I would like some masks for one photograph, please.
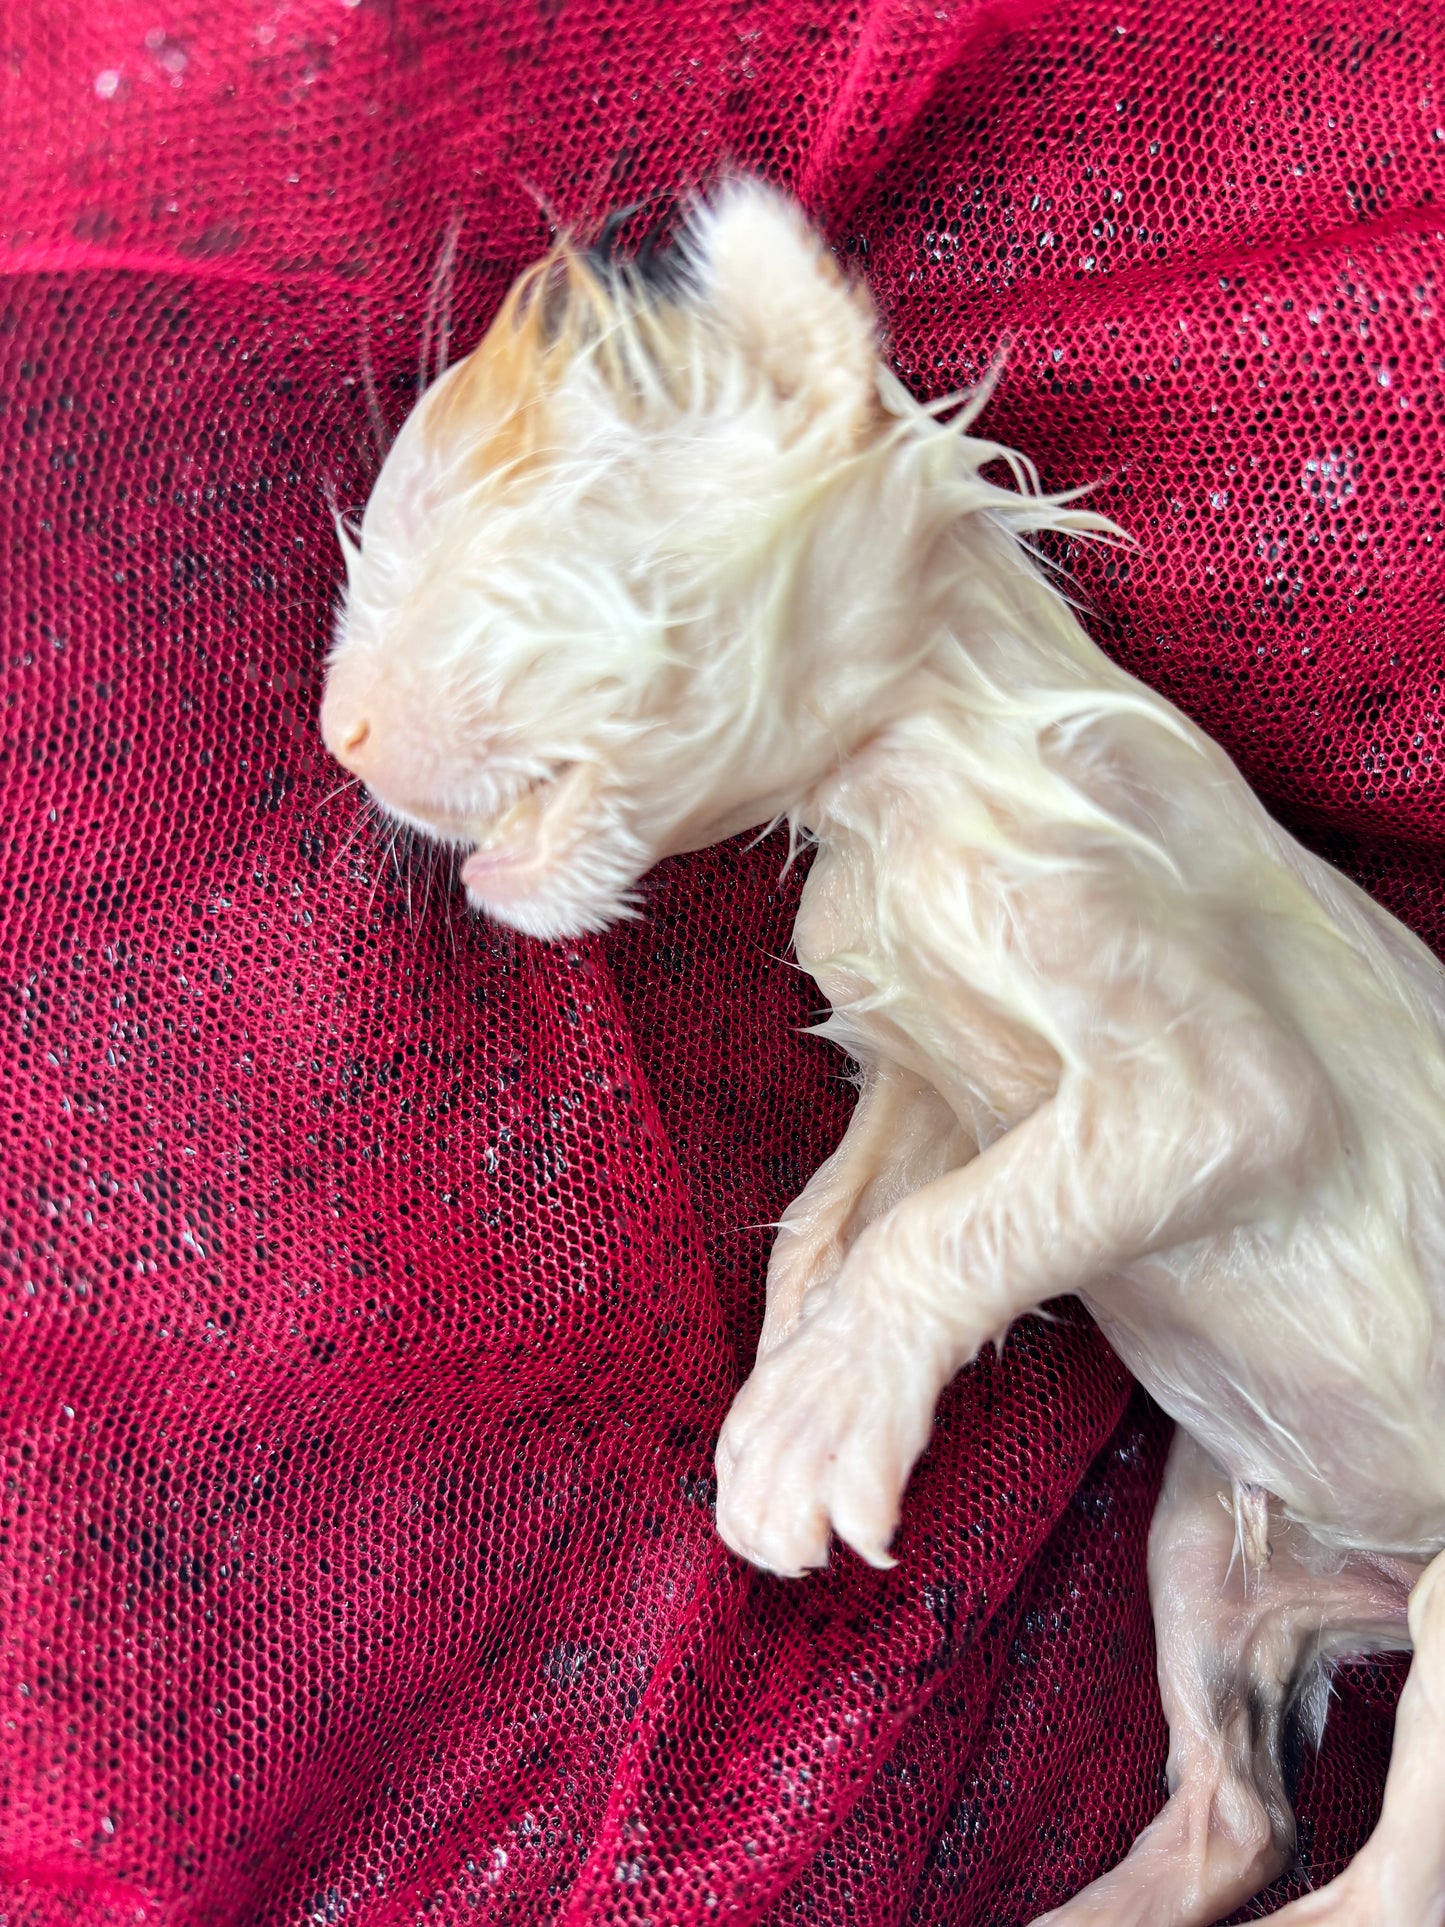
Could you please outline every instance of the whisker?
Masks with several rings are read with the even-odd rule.
[[[385,461],[392,440],[380,402],[370,344],[369,309],[363,296],[361,307],[361,320],[362,328],[359,357],[364,392],[367,400],[368,416],[379,459]]]
[[[349,790],[359,785],[362,780],[359,776],[354,775],[349,777],[325,795],[314,807],[317,812],[326,808],[329,804]]]
[[[391,831],[391,838],[383,848],[380,843],[380,834],[387,827],[385,819],[377,812],[376,819],[378,858],[375,867],[371,891],[368,898],[367,913],[368,923],[373,919],[377,894],[385,874],[387,858],[401,826],[395,825]]]
[[[367,823],[367,818],[364,810],[359,809],[353,819],[351,826],[340,840],[328,866],[329,873],[334,874],[343,862],[352,852]]]
[[[455,263],[463,219],[457,215],[448,238],[446,250],[445,291],[437,327],[434,347],[435,379],[440,379],[449,365],[449,347],[454,328],[456,280]]]
[[[454,962],[458,958],[459,952],[452,894],[449,884],[450,878],[443,875],[442,853],[439,848],[436,852],[433,874],[438,878],[441,904],[441,918],[448,937],[449,948]]]
[[[378,462],[378,452],[374,449],[375,423],[367,422],[368,434],[353,421],[344,418],[341,424],[348,444],[360,472],[369,475],[375,472]],[[351,384],[347,382],[346,387],[350,390]]]
[[[433,269],[423,316],[417,388],[418,397],[445,371],[447,347],[451,335],[454,294],[454,270],[458,244],[463,224],[461,215],[455,215],[449,223],[436,264]]]
[[[393,839],[390,852],[391,863],[395,873],[405,886],[408,928],[415,934],[415,922],[412,889],[412,869],[410,839],[404,846],[407,861],[403,862],[402,858],[398,856],[399,837]]]

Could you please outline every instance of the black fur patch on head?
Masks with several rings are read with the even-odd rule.
[[[658,193],[613,211],[605,220],[595,242],[585,257],[596,273],[603,278],[626,281],[655,299],[676,299],[685,289],[688,268],[672,241],[672,230],[677,212],[677,198]],[[661,202],[661,208],[646,231],[636,252],[629,257],[620,254],[618,244],[629,223],[638,215]]]

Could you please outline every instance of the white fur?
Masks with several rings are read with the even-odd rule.
[[[881,1565],[941,1387],[978,1349],[1047,1297],[1077,1291],[1132,1368],[1197,1442],[1155,1564],[1156,1607],[1199,1619],[1166,1684],[1180,1765],[1172,1821],[1062,1921],[1210,1921],[1255,1888],[1284,1851],[1264,1768],[1231,1755],[1198,1682],[1227,1663],[1255,1682],[1297,1658],[1319,1704],[1320,1657],[1402,1639],[1409,1586],[1445,1543],[1445,972],[1413,936],[1270,821],[1227,758],[1169,704],[1109,664],[1020,544],[1032,530],[1101,533],[1097,517],[1034,492],[1027,464],[914,403],[876,360],[870,313],[787,203],[745,184],[699,212],[685,241],[691,286],[659,308],[624,277],[606,286],[565,252],[540,282],[560,317],[548,333],[525,302],[478,350],[483,375],[535,338],[534,369],[441,435],[455,370],[423,400],[387,462],[353,554],[322,726],[381,802],[466,847],[495,839],[463,872],[478,906],[543,937],[594,929],[629,909],[640,877],[662,856],[783,817],[820,845],[798,918],[797,951],[834,1006],[829,1031],[868,1069],[846,1141],[790,1209],[773,1258],[763,1348],[719,1441],[719,1531],[745,1557],[788,1574],[825,1561],[831,1531]],[[1231,1572],[1219,1497],[1257,1487],[1247,1542],[1254,1572]],[[1445,1899],[1445,1868],[1422,1853],[1402,1892]],[[1270,1538],[1303,1544],[1283,1580],[1258,1571]],[[1299,1595],[1318,1587],[1317,1647],[1305,1651]],[[524,425],[526,453],[475,463]],[[995,487],[980,471],[1002,457],[1020,489]],[[1253,1619],[1213,1611],[1236,1583]]]

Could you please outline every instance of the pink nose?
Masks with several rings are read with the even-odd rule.
[[[329,688],[321,706],[321,731],[325,744],[335,758],[354,773],[363,775],[366,758],[363,753],[372,735],[371,721],[365,711],[354,703],[343,701],[339,692]]]

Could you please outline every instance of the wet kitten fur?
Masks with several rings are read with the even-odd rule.
[[[831,1002],[830,1032],[866,1069],[846,1139],[787,1212],[771,1264],[760,1358],[719,1440],[719,1531],[746,1558],[786,1574],[825,1562],[831,1533],[885,1565],[904,1485],[947,1379],[1016,1318],[1063,1291],[1082,1295],[1118,1352],[1182,1426],[1153,1533],[1150,1571],[1171,1740],[1169,1804],[1121,1866],[1052,1917],[1059,1922],[1212,1922],[1280,1871],[1293,1844],[1279,1753],[1292,1711],[1319,1716],[1321,1668],[1342,1653],[1416,1642],[1382,1827],[1345,1876],[1280,1918],[1421,1924],[1445,1918],[1445,1779],[1429,1737],[1445,1697],[1445,1506],[1445,971],[1417,939],[1271,821],[1225,755],[1170,705],[1107,662],[1019,541],[1033,531],[1098,532],[1097,517],[1034,491],[1026,463],[912,400],[879,361],[874,316],[789,203],[742,182],[693,215],[665,284],[562,245],[520,280],[479,348],[428,391],[391,450],[347,559],[347,592],[322,709],[325,740],[388,811],[467,852],[461,876],[477,908],[544,939],[595,930],[635,909],[637,882],[659,858],[779,819],[818,841],[796,928],[797,954]],[[980,472],[1001,456],[1020,488],[1001,489]]]

